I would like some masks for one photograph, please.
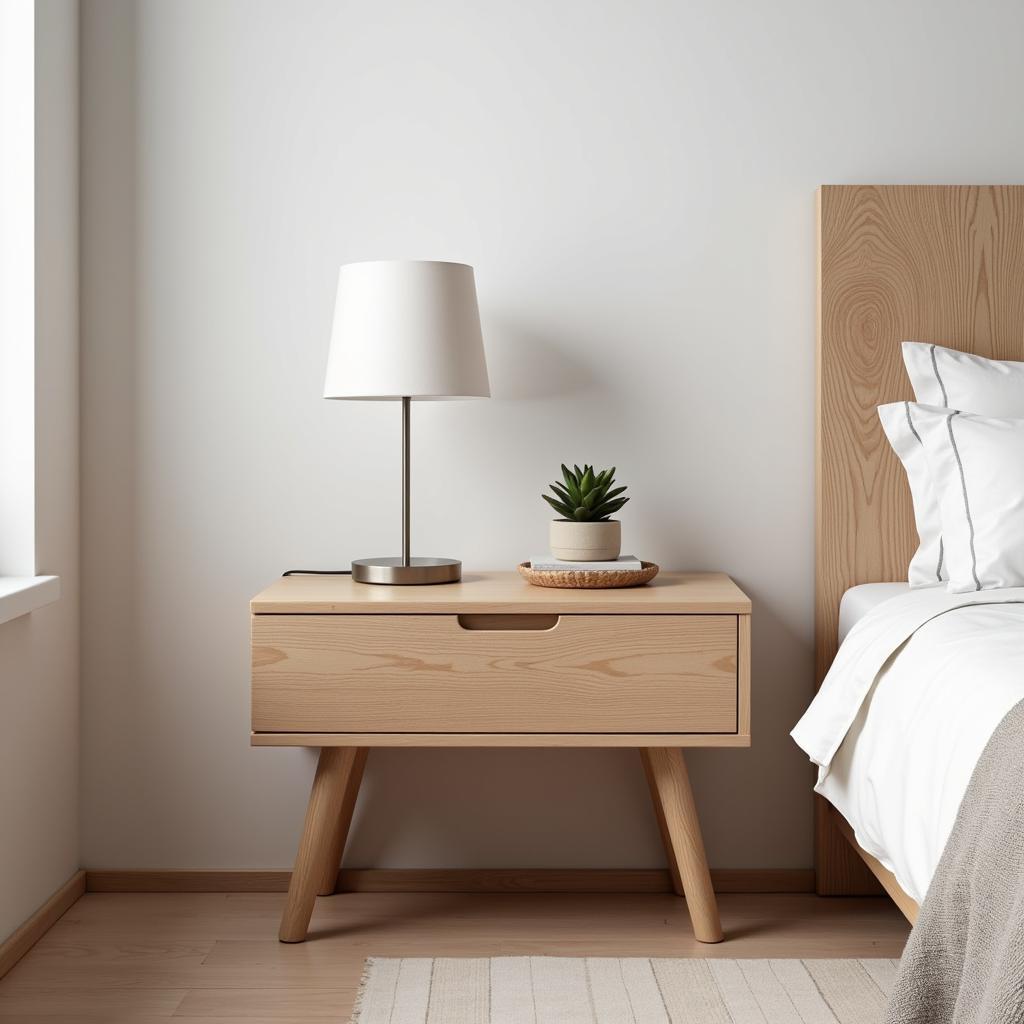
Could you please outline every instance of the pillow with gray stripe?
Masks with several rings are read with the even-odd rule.
[[[919,537],[919,546],[910,563],[907,579],[911,587],[934,585],[948,580],[948,573],[945,565],[941,518],[938,500],[934,490],[922,439],[915,425],[915,403],[899,402],[878,407],[878,414],[884,431],[895,453],[900,460],[906,473],[911,492],[916,527]]]
[[[941,515],[944,559],[949,574],[948,590],[955,593],[1024,586],[1024,419],[989,417],[911,403],[909,409],[921,441]]]
[[[904,363],[918,403],[940,409],[956,409],[991,417],[1024,418],[1024,362],[999,361],[930,343],[904,342],[902,348]],[[920,542],[909,568],[908,577],[911,586],[933,585],[947,580],[940,511],[909,402],[879,407],[879,413],[885,433],[907,472]]]
[[[904,342],[902,348],[904,361],[917,402],[992,417],[1024,418],[1024,362],[1000,361],[927,343]]]

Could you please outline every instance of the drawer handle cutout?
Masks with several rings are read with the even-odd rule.
[[[459,626],[464,630],[485,631],[546,631],[555,628],[559,621],[559,614],[499,614],[477,613],[475,614],[459,614],[457,618]]]

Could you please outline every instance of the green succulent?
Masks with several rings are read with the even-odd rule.
[[[607,520],[630,499],[619,496],[628,488],[624,486],[613,488],[615,467],[595,473],[592,465],[585,465],[582,469],[576,464],[571,471],[564,463],[561,467],[563,482],[554,482],[550,486],[555,498],[543,493],[543,498],[563,519],[582,522]]]

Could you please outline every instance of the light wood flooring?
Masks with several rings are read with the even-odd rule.
[[[695,943],[683,901],[670,895],[431,894],[349,893],[318,900],[307,943],[283,946],[276,938],[284,894],[91,894],[81,898],[0,984],[0,1021],[15,1019],[31,1024],[146,1024],[182,1018],[196,1024],[244,1020],[249,1024],[307,1024],[321,1020],[347,1022],[366,956],[586,955],[708,957],[899,957],[909,927],[888,898],[820,898],[809,895],[719,895],[726,942],[712,946]]]

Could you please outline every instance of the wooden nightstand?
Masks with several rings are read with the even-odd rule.
[[[686,897],[697,939],[717,943],[722,934],[682,747],[750,746],[750,601],[726,575],[663,573],[649,586],[619,590],[560,590],[532,587],[513,572],[468,573],[459,584],[420,587],[363,585],[344,577],[285,577],[252,600],[252,745],[318,746],[321,751],[279,934],[283,942],[305,939],[316,895],[332,893],[369,747],[389,746],[458,747],[626,746],[639,748],[665,845],[676,892]]]

